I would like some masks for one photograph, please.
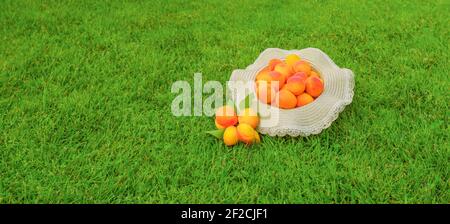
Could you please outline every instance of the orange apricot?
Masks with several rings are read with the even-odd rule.
[[[238,117],[238,120],[240,124],[243,123],[249,124],[252,128],[256,128],[258,126],[259,122],[259,118],[256,112],[254,111],[250,108],[247,108],[242,111],[241,112]]]
[[[256,80],[266,80],[266,78],[267,78],[270,71],[270,69],[268,65],[267,67],[265,67],[260,71],[259,71],[257,76],[256,74]]]
[[[296,62],[293,67],[294,72],[304,72],[309,76],[311,72],[311,66],[307,61],[299,60],[301,61]]]
[[[237,127],[237,135],[239,140],[247,144],[250,144],[254,142],[255,140],[255,130],[249,125],[244,123],[240,123]]]
[[[275,99],[275,103],[279,108],[286,109],[291,109],[296,107],[297,103],[297,99],[295,95],[288,90],[286,89],[281,89],[277,94]]]
[[[223,139],[224,143],[228,146],[232,146],[238,143],[239,139],[238,140],[237,128],[234,126],[230,126],[226,128],[223,134]]]
[[[295,76],[291,76],[287,81],[285,88],[291,92],[295,95],[299,95],[303,93],[305,89],[305,82],[301,76],[297,76],[293,75]]]
[[[278,88],[276,88],[277,90],[282,88],[284,85],[286,81],[285,77],[280,73],[275,71],[273,71],[269,73],[270,76],[272,81],[271,82],[272,85],[274,81],[278,82]],[[274,87],[276,86],[274,85],[273,85]]]
[[[282,74],[284,76],[285,80],[289,77],[291,76],[292,72],[291,67],[284,63],[280,63],[275,66],[274,71],[278,72]]]
[[[218,129],[225,129],[225,127],[217,123],[217,121],[215,118],[215,125],[217,128]]]
[[[322,93],[324,89],[324,85],[320,78],[316,77],[309,77],[306,81],[306,92],[313,97],[317,97]]]
[[[298,77],[304,82],[305,82],[308,77],[308,75],[306,73],[302,72],[298,72],[296,73],[292,76],[291,77],[297,76]]]
[[[297,97],[297,105],[298,107],[303,106],[310,103],[314,101],[314,98],[308,94],[306,93],[304,93],[298,96]]]
[[[276,65],[282,63],[283,63],[283,61],[279,59],[271,59],[268,64],[268,66],[271,72],[272,71],[274,70]]]
[[[259,99],[263,102],[267,104],[272,104],[276,91],[276,89],[266,82],[258,82],[258,84],[256,90],[256,94],[258,98]]]
[[[221,107],[216,110],[215,118],[215,122],[219,125],[221,125],[218,127],[224,127],[224,128],[235,125],[238,121],[238,118],[235,111],[233,107],[227,105]]]
[[[256,81],[265,81],[270,82],[272,79],[270,75],[270,73],[269,69],[266,68],[268,67],[265,68],[259,72],[257,76],[256,77]]]
[[[319,72],[311,71],[310,77],[315,77],[319,78],[322,82],[323,84],[323,80],[318,73]]]

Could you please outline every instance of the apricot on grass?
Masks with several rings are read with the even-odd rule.
[[[259,122],[259,118],[257,113],[250,108],[247,108],[242,111],[241,112],[238,117],[239,124],[243,123],[248,124],[253,128],[255,129],[258,126]]]
[[[297,62],[296,62],[293,67],[294,72],[304,72],[309,76],[311,72],[311,66],[308,62],[301,60]]]
[[[260,143],[261,140],[260,139],[259,133],[255,130],[254,132],[255,136],[255,141],[256,143]]]
[[[291,76],[287,81],[285,88],[295,95],[299,95],[303,93],[305,89],[305,82],[302,76],[295,76]]]
[[[233,107],[229,106],[226,105],[226,106],[219,107],[216,111],[215,118],[215,122],[218,124],[215,126],[226,128],[234,125],[238,122],[238,118],[235,111]]]
[[[309,77],[306,81],[306,92],[313,97],[317,97],[320,96],[324,89],[324,85],[320,78],[316,77]]]
[[[283,89],[278,92],[275,100],[278,107],[284,109],[291,109],[296,107],[297,103],[297,99],[295,95],[288,90],[287,89]]]
[[[286,64],[287,64],[292,67],[295,63],[301,60],[301,59],[298,55],[294,54],[291,54],[287,56],[286,59]]]
[[[237,135],[239,140],[247,144],[252,144],[255,140],[255,131],[249,124],[241,123],[237,125]]]
[[[225,129],[225,127],[217,123],[217,121],[215,118],[215,125],[217,128],[218,129]]]
[[[232,146],[238,143],[239,139],[238,140],[237,129],[235,126],[230,126],[226,128],[223,134],[223,139],[224,143],[228,146]]]
[[[297,97],[297,105],[298,107],[306,105],[314,101],[314,98],[308,94],[306,93],[304,93],[298,96]]]

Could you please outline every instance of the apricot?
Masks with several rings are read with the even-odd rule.
[[[299,75],[297,76],[293,75],[295,76],[291,76],[287,81],[285,88],[295,95],[297,96],[303,93],[305,89],[305,83],[304,78]]]
[[[298,96],[297,97],[297,105],[298,107],[306,105],[314,101],[314,98],[307,93],[304,93]]]
[[[242,111],[241,112],[238,117],[238,120],[240,124],[243,123],[249,124],[252,128],[256,128],[258,126],[259,122],[259,118],[256,112],[254,111],[250,108],[247,108]]]
[[[302,72],[298,72],[296,73],[292,76],[291,77],[291,78],[295,76],[298,76],[304,83],[308,77],[308,75],[306,73]]]
[[[309,76],[311,72],[311,66],[308,62],[301,60],[297,62],[296,62],[293,67],[294,72],[304,72]]]
[[[267,67],[265,68],[259,72],[257,76],[256,75],[256,80],[259,81],[265,81],[269,82],[272,81],[272,78],[270,74],[271,70],[270,72],[267,68],[266,70]]]
[[[268,64],[268,69],[269,67],[270,71],[273,71],[274,70],[276,65],[282,63],[283,63],[283,61],[279,59],[271,59]]]
[[[280,108],[285,109],[291,109],[296,107],[297,103],[297,99],[295,95],[288,90],[286,89],[281,89],[277,94],[275,101],[276,105]]]
[[[278,72],[282,74],[284,76],[285,80],[289,77],[291,76],[292,72],[291,67],[284,63],[280,63],[275,66],[274,71]]]
[[[265,80],[269,81],[267,80],[269,77],[269,72],[271,71],[269,67],[269,66],[266,67],[262,69],[262,70],[258,72],[258,75],[256,75],[256,80]]]
[[[306,92],[313,97],[318,97],[323,92],[324,86],[322,81],[317,77],[309,77],[306,81]]]
[[[323,80],[317,72],[313,71],[311,71],[310,77],[315,77],[319,78],[322,82],[323,84]]]
[[[271,82],[277,81],[278,83],[278,88],[275,89],[277,90],[281,89],[284,85],[286,81],[286,79],[281,73],[274,71],[270,72],[269,74],[271,78]],[[276,87],[273,85],[272,85],[272,86]]]
[[[234,126],[230,126],[226,128],[223,134],[223,139],[224,143],[228,146],[232,146],[238,143],[239,139],[238,140],[237,128]]]
[[[293,67],[295,63],[301,60],[299,56],[295,54],[291,54],[287,56],[286,59],[286,64],[287,64],[292,67],[292,65]]]
[[[239,140],[247,144],[251,144],[252,143],[255,141],[255,131],[249,124],[241,123],[237,126],[237,135]]]
[[[260,137],[257,131],[256,130],[254,131],[255,137],[255,141],[256,143],[260,143],[261,139],[260,141]]]
[[[276,93],[276,89],[266,82],[258,82],[256,90],[256,94],[259,99],[263,102],[267,104],[271,104],[273,101],[274,97]]]
[[[221,107],[216,110],[215,118],[215,122],[219,125],[221,125],[219,127],[227,128],[227,127],[235,125],[238,121],[238,118],[235,111],[233,107],[229,106],[226,105]]]
[[[225,129],[225,127],[217,123],[217,121],[215,118],[215,125],[217,128],[218,129]]]

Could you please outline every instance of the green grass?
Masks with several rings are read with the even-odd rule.
[[[206,3],[182,1],[126,1],[28,1],[0,0],[0,203],[446,203],[450,202],[449,161],[449,47],[450,1],[292,1],[281,3],[273,1],[210,1]],[[330,127],[318,135],[304,138],[274,137],[263,136],[263,144],[251,147],[240,146],[229,148],[203,132],[215,128],[212,117],[174,117],[171,113],[171,101],[177,96],[170,92],[172,83],[178,80],[193,82],[193,73],[202,72],[204,82],[210,80],[227,81],[233,69],[243,68],[252,63],[263,50],[270,47],[287,49],[320,48],[340,66],[350,68],[355,72],[356,86],[353,102]]]

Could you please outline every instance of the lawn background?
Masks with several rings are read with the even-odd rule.
[[[450,1],[248,1],[26,1],[0,0],[0,203],[446,203],[450,202],[449,179],[449,47]],[[227,149],[222,142],[204,134],[205,130],[214,129],[212,117],[174,117],[171,113],[171,102],[177,95],[170,92],[172,83],[180,79],[193,83],[193,73],[202,72],[204,82],[210,80],[227,81],[233,69],[243,68],[252,63],[263,50],[270,47],[286,49],[320,48],[340,66],[352,69],[355,73],[356,87],[353,102],[330,127],[318,135],[304,138],[276,137],[263,136],[262,144],[251,147],[239,146]]]

